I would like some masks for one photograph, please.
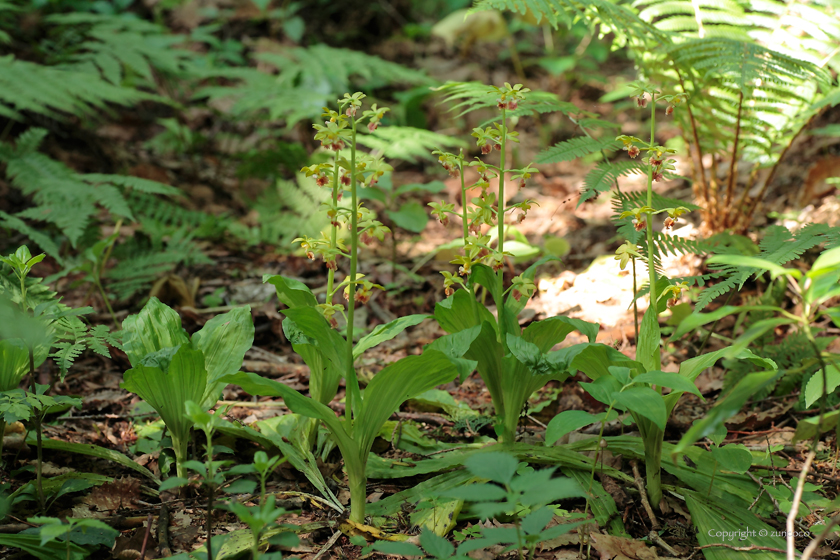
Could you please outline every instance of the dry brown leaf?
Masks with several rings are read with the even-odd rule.
[[[591,533],[590,536],[592,545],[599,554],[601,560],[653,560],[659,558],[654,548],[649,548],[642,542],[622,537],[607,535],[599,533]]]
[[[136,509],[135,503],[140,495],[140,480],[127,476],[105,484],[96,488],[89,494],[83,498],[82,502],[91,506],[100,511],[113,512],[123,508]]]

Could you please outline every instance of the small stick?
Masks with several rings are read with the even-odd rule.
[[[159,545],[158,546],[159,551],[164,558],[172,555],[170,544],[169,532],[170,512],[167,505],[163,504],[161,507],[158,519],[157,537]]]
[[[317,554],[312,560],[318,560],[325,554],[329,551],[331,547],[335,544],[342,533],[341,531],[336,531],[329,540],[325,544]]]
[[[651,525],[654,531],[658,531],[661,527],[655,515],[649,502],[644,482],[640,474],[636,461],[632,461],[631,463],[634,476],[634,481],[636,486],[640,493],[642,504],[651,522]]]
[[[649,532],[649,539],[655,544],[659,546],[669,554],[673,557],[678,558],[680,557],[679,553],[664,541],[660,536],[657,531],[653,530]]]
[[[800,560],[809,560],[818,547],[828,536],[837,524],[840,519],[840,515],[832,518],[823,530],[805,549]]]
[[[151,533],[152,518],[154,517],[149,512],[147,519],[147,524],[145,533],[143,541],[140,552],[140,560],[144,560],[145,558],[148,541]]]
[[[786,521],[786,529],[787,533],[786,537],[787,545],[787,560],[794,560],[796,556],[794,537],[794,527],[799,507],[804,489],[804,486],[811,464],[815,457],[816,451],[811,449],[807,457],[799,478],[789,514]]]

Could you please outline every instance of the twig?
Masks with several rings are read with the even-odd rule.
[[[747,475],[759,486],[760,492],[754,503],[750,507],[751,510],[760,498],[762,493],[766,493],[769,498],[773,504],[775,509],[775,513],[780,512],[780,505],[776,498],[770,493],[765,491],[765,487],[763,483],[760,478],[755,477],[751,472],[747,471]]]
[[[636,461],[632,461],[631,463],[635,484],[640,494],[642,504],[651,522],[651,525],[654,531],[658,531],[661,527],[653,511],[649,502],[644,482],[640,474]]]
[[[168,506],[164,503],[161,507],[158,519],[157,537],[158,541],[158,548],[162,557],[168,557],[172,555],[170,545],[169,530],[170,514]]]
[[[143,541],[140,552],[140,560],[144,560],[145,558],[148,542],[151,532],[151,528],[153,516],[150,512],[147,517],[147,524],[145,533]]]
[[[714,547],[720,547],[742,552],[761,551],[765,551],[781,553],[785,553],[785,550],[772,547],[754,545],[739,547],[722,543],[714,543],[710,544],[704,545],[697,547],[697,550]]]
[[[329,540],[325,544],[320,550],[313,558],[312,560],[319,560],[325,553],[329,551],[332,546],[336,543],[338,539],[342,534],[340,530],[335,532]]]
[[[808,560],[816,550],[820,543],[824,541],[838,523],[840,516],[833,517],[823,530],[805,549],[801,557],[801,560]]]
[[[680,554],[661,538],[657,531],[653,530],[649,532],[649,538],[652,542],[660,547],[673,557],[677,558],[680,557]]]
[[[811,450],[808,455],[801,472],[793,499],[791,508],[786,521],[786,526],[787,556],[787,560],[794,560],[796,555],[794,539],[794,527],[799,507],[804,489],[804,485],[812,462],[816,454],[816,450]]]

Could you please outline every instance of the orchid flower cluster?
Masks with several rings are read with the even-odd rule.
[[[430,203],[432,216],[436,218],[445,226],[449,225],[451,216],[460,216],[463,227],[464,253],[450,262],[459,265],[458,276],[443,270],[445,295],[453,295],[456,284],[466,288],[464,280],[469,276],[474,265],[481,263],[486,264],[499,274],[503,266],[505,256],[513,256],[504,250],[505,224],[519,224],[525,219],[529,210],[537,203],[533,199],[506,206],[504,194],[505,175],[510,174],[509,179],[524,185],[536,170],[530,164],[520,169],[506,169],[504,165],[506,142],[519,142],[519,134],[508,127],[506,112],[517,108],[530,90],[519,84],[512,86],[507,82],[503,87],[493,87],[492,92],[498,94],[497,107],[502,113],[501,121],[484,128],[474,128],[472,135],[483,156],[496,150],[501,152],[499,166],[486,162],[478,157],[467,163],[462,153],[457,155],[438,150],[433,153],[452,177],[460,177],[462,189],[461,214],[456,211],[455,204],[444,201]],[[523,296],[530,298],[536,290],[534,282],[527,278],[517,275],[509,289],[517,302]],[[464,173],[464,166],[474,167],[478,173],[478,179],[469,189],[479,189],[479,194],[468,201]],[[492,249],[490,232],[495,225],[498,229],[496,246]],[[498,180],[499,194],[489,190],[491,180]]]
[[[663,95],[651,85],[635,81],[632,95],[638,108],[645,108],[651,100],[651,130],[650,141],[646,142],[634,136],[620,135],[615,139],[621,142],[630,157],[635,159],[644,151],[646,156],[641,160],[648,172],[648,204],[620,213],[619,219],[632,218],[632,223],[636,231],[647,233],[649,263],[653,263],[653,231],[651,221],[653,215],[667,213],[662,225],[666,229],[671,229],[677,222],[679,217],[690,211],[685,207],[665,208],[657,211],[652,206],[652,183],[662,181],[666,172],[675,171],[676,160],[667,156],[677,151],[655,143],[655,132],[656,103],[663,102],[668,103],[665,114],[669,116],[673,114],[675,106],[688,100],[686,94]],[[615,259],[619,261],[622,270],[626,267],[629,261],[642,256],[638,251],[636,245],[628,241],[617,249]],[[683,291],[688,287],[686,283],[666,287],[662,295],[669,295],[668,306],[676,305]],[[655,290],[656,274],[651,265],[650,272],[650,286]],[[657,299],[655,291],[651,294],[653,302]]]
[[[316,133],[314,138],[320,142],[323,149],[334,152],[333,161],[304,167],[301,171],[308,177],[314,178],[317,185],[331,189],[332,197],[322,204],[330,221],[330,229],[322,233],[321,238],[297,237],[293,242],[298,243],[312,261],[318,256],[322,258],[328,270],[328,280],[326,302],[318,306],[319,310],[333,327],[337,327],[336,313],[344,314],[344,306],[332,303],[333,297],[340,288],[344,288],[344,297],[362,303],[368,302],[373,288],[383,288],[364,279],[362,274],[355,274],[355,264],[351,267],[354,273],[347,275],[343,281],[335,286],[334,275],[338,268],[338,257],[355,258],[353,246],[356,240],[369,245],[382,240],[389,229],[376,219],[376,214],[356,201],[348,207],[340,204],[345,192],[355,193],[357,186],[373,187],[386,172],[394,169],[380,157],[365,153],[356,150],[356,137],[358,126],[366,123],[368,132],[376,131],[388,109],[374,104],[359,115],[365,94],[355,93],[338,100],[339,111],[324,108],[322,116],[326,119],[324,124],[313,124]],[[346,226],[351,230],[351,248],[349,252],[343,240],[339,238],[338,231]]]

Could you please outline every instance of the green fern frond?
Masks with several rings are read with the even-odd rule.
[[[609,150],[613,151],[618,149],[622,146],[620,142],[613,140],[596,139],[588,136],[581,136],[564,141],[556,144],[552,147],[542,151],[535,158],[535,163],[539,164],[554,163],[569,161],[603,150]]]
[[[221,78],[238,82],[236,86],[206,86],[195,93],[194,98],[209,98],[210,102],[232,99],[234,103],[230,110],[233,115],[243,117],[267,114],[271,120],[284,119],[288,127],[303,119],[320,117],[323,107],[331,104],[343,93],[365,84],[430,84],[434,81],[424,73],[365,53],[318,44],[307,48],[299,47],[286,49],[283,53],[261,53],[255,57],[264,64],[268,63],[278,69],[278,74],[274,75],[251,68],[223,68],[204,72],[204,78]]]
[[[442,103],[455,103],[448,111],[457,112],[457,117],[484,108],[497,108],[499,95],[493,89],[480,82],[449,82],[432,90],[441,92],[443,96]],[[559,100],[556,94],[540,91],[530,91],[525,99],[520,102],[515,114],[522,115],[543,112],[547,112],[554,108],[560,111],[574,111],[578,108],[572,104],[564,103]],[[498,114],[486,122],[492,122],[499,119]]]
[[[634,160],[623,160],[616,162],[604,162],[600,163],[585,176],[583,188],[577,206],[589,199],[595,197],[600,193],[605,192],[614,187],[618,178],[632,174],[641,174],[643,171],[641,162]]]
[[[13,186],[32,198],[34,206],[16,214],[17,219],[23,218],[51,223],[57,226],[74,247],[99,208],[104,208],[114,215],[133,220],[134,216],[120,187],[165,193],[178,192],[170,187],[147,180],[100,174],[80,175],[64,165],[37,151],[47,132],[39,129],[30,129],[20,136],[16,145],[0,144],[0,161],[6,162],[6,172]],[[3,222],[10,228],[17,223],[6,218]],[[46,250],[55,248],[42,246]],[[45,241],[41,236],[40,243]]]
[[[399,159],[414,163],[421,159],[429,160],[434,159],[430,152],[436,148],[449,148],[466,147],[466,142],[451,136],[413,127],[389,126],[380,128],[369,134],[361,134],[356,137],[358,143],[379,152],[388,159]]]
[[[23,112],[30,112],[58,119],[71,115],[90,117],[95,116],[108,108],[108,104],[131,106],[141,101],[159,99],[157,96],[131,88],[123,88],[110,83],[91,73],[45,66],[15,59],[11,54],[0,58],[0,116],[23,121]]]
[[[540,23],[544,20],[556,29],[561,23],[571,28],[572,21],[567,11],[571,12],[575,9],[572,2],[558,2],[551,0],[477,0],[469,12],[485,10],[506,10],[524,15],[530,14]]]

